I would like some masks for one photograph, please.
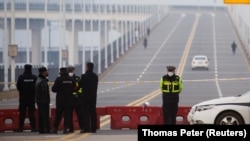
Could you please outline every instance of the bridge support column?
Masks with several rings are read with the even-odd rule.
[[[108,31],[108,21],[106,20],[104,20],[104,24],[105,32],[104,30],[105,37],[104,35],[105,41],[105,48],[104,46],[105,50],[105,69],[108,68],[108,43],[109,45],[108,38],[108,34],[109,36]]]
[[[76,24],[76,22],[74,23],[71,22],[71,24],[68,24],[66,28],[69,32],[69,36],[70,40],[69,44],[70,44],[68,48],[68,61],[69,65],[75,65],[79,64],[78,46],[78,31],[82,30],[82,24]],[[85,63],[86,62],[82,62],[83,66]],[[72,24],[74,25],[71,25]]]
[[[125,20],[125,38],[126,36],[125,40],[126,44],[125,50],[127,51],[129,47],[128,40],[129,36],[128,35],[129,31],[128,24],[127,20]]]
[[[110,48],[111,59],[111,63],[114,63],[114,54],[113,56],[114,52],[114,48],[113,50],[114,47],[113,44],[114,39],[113,41],[114,38],[113,31],[114,33],[113,29],[112,25],[113,26],[112,22],[114,21],[110,20],[109,29],[109,38],[111,49]]]
[[[124,49],[125,51],[124,46],[124,41],[123,34],[124,36],[123,23],[124,22],[122,19],[119,25],[120,26],[121,40],[121,47],[122,51],[121,49],[121,54],[124,54]]]
[[[129,25],[130,35],[130,47],[134,46],[133,45],[133,30],[132,23],[133,22],[129,21]]]
[[[31,34],[32,34],[32,60],[31,58],[32,65],[41,65],[42,61],[42,57],[41,36],[41,31],[43,27],[44,23],[42,20],[35,20],[30,23],[30,27],[32,32]]]
[[[120,53],[119,48],[119,42],[118,44],[119,40],[119,37],[114,39],[116,39],[116,58],[118,59],[120,55],[120,54],[119,51]],[[115,23],[116,31],[119,32],[119,22],[117,19]]]
[[[131,28],[132,26],[132,34],[133,46],[136,42],[135,37],[135,21],[132,21],[131,25],[132,24]]]

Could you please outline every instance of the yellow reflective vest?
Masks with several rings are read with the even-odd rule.
[[[82,94],[82,89],[83,88],[79,87],[79,83],[80,77],[77,76],[73,79],[75,79],[75,83],[77,84],[75,84],[77,89],[73,92],[73,95],[77,95]]]
[[[177,75],[172,76],[175,78],[171,78],[167,75],[166,75],[164,76],[160,79],[160,88],[162,92],[162,93],[169,94],[178,94],[182,91],[183,87],[182,79]]]

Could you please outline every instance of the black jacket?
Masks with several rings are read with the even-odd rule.
[[[52,87],[52,91],[56,93],[56,104],[70,104],[70,101],[71,103],[73,96],[72,98],[73,91],[75,87],[75,83],[74,79],[66,74],[62,74],[61,76],[57,77],[53,86]]]
[[[30,72],[25,71],[27,72],[25,72],[21,75],[18,77],[17,85],[16,83],[17,89],[19,92],[19,101],[22,102],[30,102],[34,103],[35,101],[35,86],[37,78],[38,77],[34,75]]]
[[[87,71],[86,73],[81,75],[81,80],[79,82],[80,87],[82,88],[83,94],[83,99],[88,101],[95,102],[96,102],[97,95],[98,83],[98,76],[92,71]]]
[[[148,42],[147,43],[147,39],[144,39],[143,44],[145,46],[147,46]]]
[[[49,104],[50,102],[50,98],[49,89],[48,80],[46,79],[47,78],[41,75],[40,74],[36,82],[35,93],[36,91],[36,102],[38,103]]]

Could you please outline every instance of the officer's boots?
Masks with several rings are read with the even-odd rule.
[[[51,131],[52,134],[57,134],[58,132],[59,131],[55,128],[54,127]]]
[[[69,131],[71,130],[67,128],[63,130],[63,134],[64,134],[73,133]]]

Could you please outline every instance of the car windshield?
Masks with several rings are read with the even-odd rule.
[[[204,57],[196,57],[193,59],[198,60],[206,60],[206,58]]]

